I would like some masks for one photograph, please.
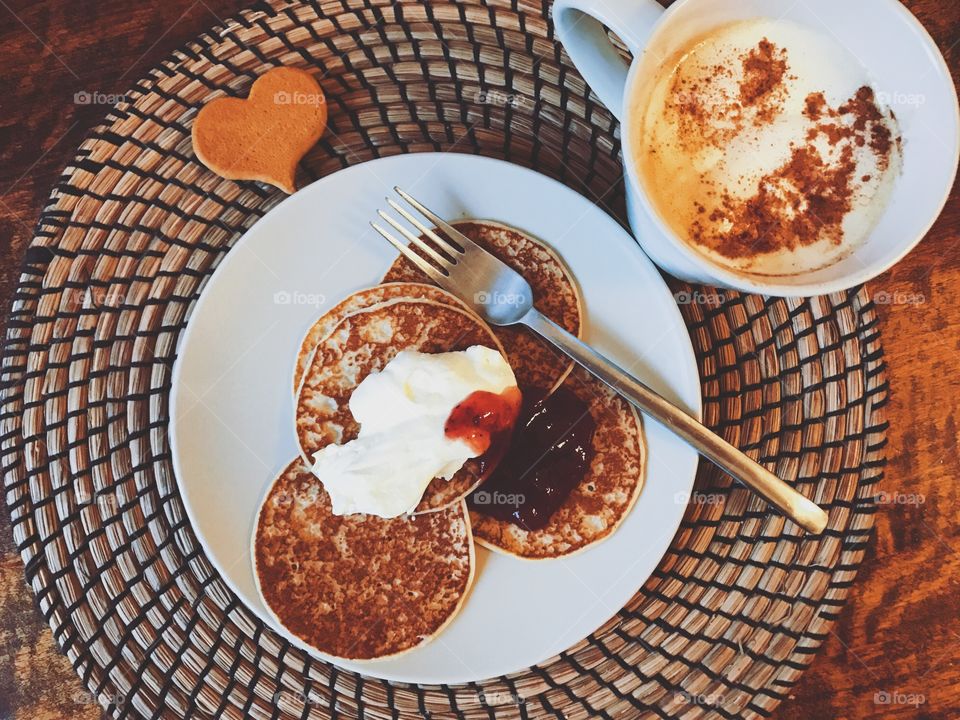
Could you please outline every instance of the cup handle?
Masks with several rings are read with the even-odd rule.
[[[610,41],[604,29],[604,25],[618,35],[636,59],[640,55],[654,27],[665,10],[656,0],[556,0],[553,7],[553,16],[556,34],[578,69],[606,107],[621,121],[623,112],[626,83],[629,68]]]

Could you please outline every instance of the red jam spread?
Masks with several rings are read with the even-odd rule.
[[[594,456],[592,441],[596,426],[586,403],[570,390],[561,387],[549,395],[542,391],[525,394],[510,444],[492,474],[468,499],[470,509],[497,519],[510,522],[526,530],[541,530],[585,477]]]
[[[445,434],[448,438],[465,442],[475,453],[475,457],[483,456],[500,445],[505,446],[516,421],[522,403],[520,390],[516,386],[505,389],[502,393],[494,393],[486,391],[475,391],[454,407],[445,424]]]

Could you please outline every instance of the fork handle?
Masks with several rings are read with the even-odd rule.
[[[536,310],[532,308],[520,321],[554,345],[605,383],[636,407],[665,425],[717,465],[758,494],[805,530],[818,534],[824,530],[828,521],[827,513],[813,502],[688,414],[645,385],[639,380]]]

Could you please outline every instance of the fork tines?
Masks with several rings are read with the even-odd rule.
[[[449,237],[444,237],[428,226],[397,202],[390,198],[386,198],[388,205],[419,232],[420,236],[416,235],[385,211],[378,209],[378,215],[408,241],[410,245],[403,243],[377,222],[371,222],[371,226],[409,260],[438,283],[449,277],[451,268],[456,265],[473,242],[399,187],[393,188],[407,203]],[[421,252],[415,252],[409,245],[415,246]],[[429,238],[433,245],[422,238]]]

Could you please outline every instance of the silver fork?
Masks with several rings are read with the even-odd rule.
[[[394,190],[448,238],[428,227],[394,200],[387,198],[388,205],[435,245],[431,246],[384,211],[377,211],[380,217],[423,253],[418,254],[377,223],[371,223],[374,229],[415,265],[443,288],[465,301],[480,316],[494,325],[523,324],[540,335],[600,379],[637,408],[662,423],[716,464],[758,494],[805,530],[818,534],[825,529],[828,519],[825,511],[681,409],[675,406],[620,367],[533,308],[533,290],[521,275],[469,239],[400,188]]]

